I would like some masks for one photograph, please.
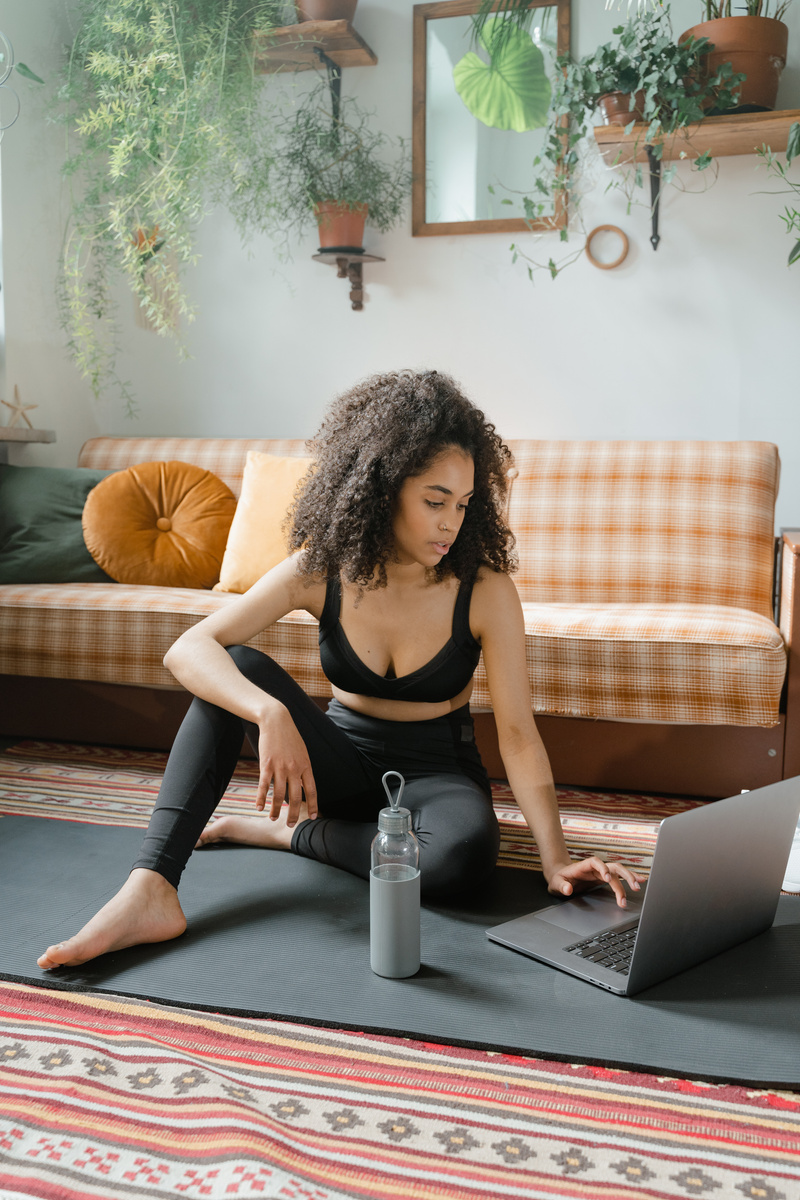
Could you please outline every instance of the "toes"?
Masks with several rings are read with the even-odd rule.
[[[65,965],[70,955],[66,951],[66,943],[62,943],[49,947],[41,957],[37,961],[37,965],[45,969]]]
[[[219,823],[215,823],[206,827],[200,835],[195,845],[195,849],[222,839],[222,830],[215,827]]]

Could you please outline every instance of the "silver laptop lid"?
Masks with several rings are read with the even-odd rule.
[[[652,870],[647,886],[627,989],[635,992],[703,961],[767,929],[773,922],[794,829],[800,812],[800,776],[728,799],[717,801],[664,820],[659,829]]]

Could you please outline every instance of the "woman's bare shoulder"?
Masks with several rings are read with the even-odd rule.
[[[306,609],[316,617],[324,604],[326,585],[325,580],[303,571],[302,552],[297,552],[278,563],[265,573],[240,599],[240,604],[256,611],[263,608],[272,621],[294,609]]]
[[[318,618],[324,605],[327,587],[327,579],[319,574],[308,573],[304,570],[302,549],[290,556],[282,565],[286,573],[286,578],[296,603],[295,607],[299,609],[306,609]]]
[[[499,624],[520,611],[520,602],[519,595],[511,577],[505,572],[497,570],[487,565],[482,565],[476,576],[470,609],[470,624],[476,636],[484,636],[489,629]]]
[[[517,589],[508,573],[494,568],[487,564],[483,564],[477,572],[473,589],[473,594],[477,597],[488,597],[492,599],[499,599],[503,597],[513,598],[518,596]]]

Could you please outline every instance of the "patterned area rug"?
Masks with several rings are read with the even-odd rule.
[[[800,1200],[800,1096],[490,1053],[265,1020],[252,1021],[100,995],[74,994],[0,982],[0,1199],[113,1200],[135,1197],[261,1197],[270,1200],[475,1200],[479,1197],[527,1200],[676,1200],[693,1196],[735,1200]],[[146,824],[166,758],[161,753],[25,742],[0,753],[0,813],[138,826]],[[558,795],[568,844],[575,855],[597,851],[647,871],[659,820],[696,802],[657,797],[561,790]],[[537,869],[535,848],[507,786],[494,785],[494,799],[503,834],[502,864]],[[220,812],[252,812],[256,764],[242,762]]]
[[[146,826],[166,761],[166,753],[28,741],[10,747],[0,758],[0,814],[38,816],[132,826]],[[575,858],[598,852],[647,874],[660,820],[702,803],[691,799],[559,789],[558,798],[567,845]],[[500,865],[539,870],[541,865],[535,845],[507,783],[493,783],[494,804],[501,829]],[[258,768],[253,760],[242,760],[217,812],[253,815]]]
[[[0,1195],[103,1200],[126,1197],[268,1197],[274,1200],[339,1200],[367,1196],[382,1200],[474,1200],[478,1197],[635,1200],[717,1196],[718,1200],[797,1200],[800,1195],[800,1098],[792,1094],[699,1083],[294,1025],[217,1016],[117,998],[74,995],[0,982]]]

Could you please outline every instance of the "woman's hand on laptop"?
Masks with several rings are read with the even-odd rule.
[[[566,897],[602,882],[607,883],[614,892],[618,906],[623,908],[627,906],[626,892],[623,881],[635,891],[639,890],[642,878],[620,863],[616,862],[607,863],[595,856],[576,861],[572,861],[556,868],[548,877],[548,889],[550,893]]]

